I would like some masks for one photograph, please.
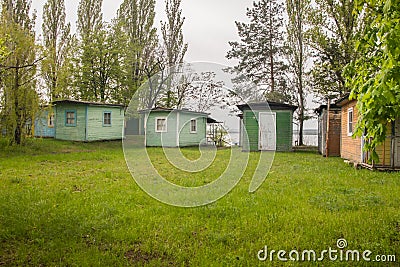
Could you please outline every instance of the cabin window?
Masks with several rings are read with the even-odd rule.
[[[66,126],[68,126],[72,127],[76,126],[76,111],[66,111]]]
[[[196,119],[192,119],[190,122],[190,133],[197,133],[197,121]]]
[[[348,111],[348,136],[352,136],[353,134],[353,127],[354,113],[353,108],[349,108]]]
[[[54,113],[53,113],[49,115],[48,118],[48,126],[49,128],[53,128],[54,126],[54,117],[55,119]]]
[[[167,119],[165,118],[156,118],[156,132],[167,132]]]
[[[111,112],[107,111],[108,112],[104,112],[103,115],[103,126],[111,126]]]

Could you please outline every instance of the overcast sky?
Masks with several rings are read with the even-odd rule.
[[[190,45],[186,56],[185,61],[189,62],[200,61],[208,61],[231,66],[233,62],[228,61],[225,57],[229,49],[228,42],[234,40],[238,39],[235,21],[246,21],[246,8],[252,6],[252,0],[183,0],[182,3],[183,14],[186,18],[184,26],[184,40]],[[109,21],[114,18],[122,0],[103,0],[103,16],[105,21]],[[75,30],[77,18],[77,9],[79,0],[65,0],[66,7],[67,19],[72,25],[73,30]],[[41,35],[42,15],[43,6],[46,0],[32,0],[32,8],[37,10],[37,19],[36,26],[37,30]],[[160,29],[160,20],[165,20],[165,4],[164,0],[157,0],[155,26]]]

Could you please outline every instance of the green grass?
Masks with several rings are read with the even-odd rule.
[[[335,249],[337,239],[344,238],[348,241],[348,249],[371,250],[374,254],[395,254],[400,261],[400,174],[357,170],[345,165],[341,159],[335,158],[326,159],[314,153],[301,152],[293,153],[277,153],[272,169],[262,187],[254,194],[248,193],[248,187],[257,162],[258,153],[251,154],[249,166],[238,186],[218,202],[204,207],[194,208],[179,208],[165,205],[151,198],[137,186],[127,170],[120,142],[86,143],[63,142],[51,140],[32,140],[29,145],[22,147],[7,147],[0,142],[0,265],[65,266],[100,266],[141,265],[162,266],[280,266],[280,262],[259,262],[256,253],[266,245],[271,249],[288,251],[310,249],[321,251],[330,247]],[[220,150],[214,163],[209,170],[189,176],[187,180],[181,180],[182,172],[173,168],[163,157],[160,149],[152,148],[149,153],[162,174],[169,176],[171,181],[184,185],[201,185],[215,179],[223,170],[229,156],[229,150]],[[189,148],[183,151],[188,158],[195,159],[199,156],[197,149]],[[310,266],[309,262],[298,263],[288,262],[285,266]],[[335,266],[360,265],[355,262],[336,262]],[[324,266],[331,266],[333,262],[323,261]]]

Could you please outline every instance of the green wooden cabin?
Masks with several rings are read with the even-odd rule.
[[[122,133],[124,125],[124,105],[89,102],[69,100],[53,101],[53,109],[55,112],[55,139],[77,141],[89,141],[112,140],[122,139]]]
[[[243,151],[292,151],[293,133],[293,113],[297,108],[296,106],[268,101],[269,102],[262,102],[245,104],[236,106],[243,112],[239,117],[240,119],[240,145]]]
[[[143,125],[144,132],[145,134],[146,146],[151,147],[180,147],[197,146],[206,142],[207,120],[209,114],[187,110],[170,109],[162,108],[156,108],[139,112],[144,116],[144,123],[139,123],[139,125]]]

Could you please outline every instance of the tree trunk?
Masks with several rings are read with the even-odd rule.
[[[272,0],[270,3],[270,10],[269,14],[270,18],[270,30],[269,28],[270,34],[269,44],[270,54],[270,70],[271,88],[271,92],[274,92],[275,88],[275,80],[274,65],[273,50],[273,46],[272,41],[274,37],[273,34],[273,27],[272,29],[273,24],[272,17],[273,17],[272,10]]]
[[[19,98],[18,100],[19,94],[19,67],[15,68],[14,85],[14,111],[16,118],[16,124],[13,137],[13,143],[20,145],[21,143],[22,127],[20,110],[19,105]],[[18,66],[18,61],[16,65]]]

